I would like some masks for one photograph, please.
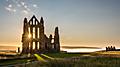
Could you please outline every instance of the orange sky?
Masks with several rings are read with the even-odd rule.
[[[109,45],[113,45],[117,47],[120,47],[120,10],[119,5],[120,7],[120,1],[118,0],[75,0],[62,0],[58,1],[42,0],[35,0],[37,1],[31,0],[0,0],[0,46],[20,46],[22,45],[21,40],[22,36],[23,20],[26,16],[29,20],[33,15],[34,14],[39,20],[41,16],[42,16],[45,22],[45,34],[47,34],[47,36],[54,33],[54,29],[57,25],[59,28],[60,32],[60,36],[61,46],[63,45],[78,46],[82,46],[101,47],[103,48]]]

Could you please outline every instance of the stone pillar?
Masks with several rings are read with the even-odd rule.
[[[56,52],[59,52],[60,51],[60,47],[59,36],[59,31],[57,26],[55,29],[54,42],[54,48]]]
[[[50,34],[48,43],[49,47],[49,49],[52,49],[52,35]]]
[[[45,38],[44,33],[44,21],[42,17],[41,16],[40,23],[40,38],[41,42],[40,40],[41,44],[41,47],[43,51],[45,48],[45,41],[43,40],[45,40],[44,36]]]
[[[28,29],[27,18],[24,18],[23,33],[22,38],[22,53],[28,53],[29,51],[28,45],[29,46],[27,39],[28,37]]]
[[[20,47],[18,47],[18,53],[20,53]]]

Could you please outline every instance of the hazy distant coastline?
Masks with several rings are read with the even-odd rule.
[[[92,52],[96,51],[103,50],[102,48],[98,47],[91,47],[87,46],[89,47],[83,46],[61,46],[61,50],[63,51],[72,52]],[[15,52],[17,50],[18,46],[0,46],[0,52]]]
[[[17,48],[17,46],[0,46],[0,51],[3,50],[16,50]]]
[[[77,48],[75,49],[80,48],[84,48],[95,49],[102,49],[99,47],[91,47],[79,46],[62,46],[62,48],[73,49]]]

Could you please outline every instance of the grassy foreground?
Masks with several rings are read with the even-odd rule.
[[[105,54],[105,58],[104,56],[100,56],[102,53],[100,52],[96,52],[98,53],[93,55],[95,56],[92,56],[93,54],[94,53],[90,54],[83,54],[85,53],[80,54],[76,53],[77,54],[67,53],[48,53],[44,55],[48,57],[54,58],[55,59],[51,60],[45,58],[41,56],[43,59],[48,60],[48,62],[45,62],[37,61],[37,58],[33,60],[36,60],[34,61],[29,63],[28,65],[27,61],[28,62],[29,59],[22,59],[12,60],[1,62],[0,61],[0,65],[1,63],[4,64],[9,64],[13,63],[11,64],[22,63],[26,63],[26,64],[21,67],[24,67],[120,67],[120,57],[109,57],[111,56],[106,57],[106,53],[104,53],[102,54]],[[19,64],[18,67],[20,67],[22,66],[19,66]],[[113,56],[113,53],[112,54]],[[88,56],[85,56],[86,55]]]
[[[113,58],[107,57],[109,58],[97,57],[85,57],[81,58],[74,59],[60,60],[55,60],[50,62],[45,65],[47,67],[119,67],[120,65],[120,58]]]
[[[54,58],[65,58],[74,57],[78,57],[85,54],[75,53],[46,53],[46,55],[47,55]]]
[[[3,66],[12,65],[25,63],[30,62],[36,59],[34,58],[24,58],[22,59],[12,59],[0,60],[0,67]]]

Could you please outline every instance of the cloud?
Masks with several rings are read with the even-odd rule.
[[[21,7],[21,5],[19,4],[16,5],[19,7]]]
[[[6,10],[10,12],[16,12],[16,10],[17,9],[13,8],[12,4],[10,4],[6,7],[5,8]]]
[[[21,6],[22,4],[24,7],[25,3],[26,2],[21,2]]]
[[[27,5],[24,5],[24,8],[27,8]]]
[[[27,6],[25,2],[21,1],[19,5],[20,7],[21,5],[22,11],[21,12],[25,14],[29,14],[27,13],[31,12],[30,8]]]
[[[13,9],[13,12],[16,12],[16,9]]]
[[[11,11],[11,8],[7,7],[5,7],[6,10]]]
[[[6,10],[10,12],[16,12],[16,9],[14,9],[9,7],[5,7]]]
[[[35,4],[33,4],[33,7],[37,8],[37,5]]]
[[[12,8],[12,5],[10,4],[7,6],[10,8]]]
[[[26,10],[22,10],[22,13],[26,14],[30,13]]]
[[[34,7],[32,8],[37,8],[38,7],[37,4],[29,4],[33,6],[32,7],[28,6],[30,5],[26,3],[28,2],[24,2],[23,0],[5,0],[10,4],[6,7],[5,8],[6,10],[10,12],[14,12],[19,11],[24,14],[34,13],[32,9],[30,8]],[[16,8],[16,9],[15,10],[15,8]]]

